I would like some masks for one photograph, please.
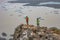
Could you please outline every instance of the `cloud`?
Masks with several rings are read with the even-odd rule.
[[[40,5],[52,4],[60,4],[60,2],[42,2],[44,3],[40,3]]]
[[[53,14],[59,14],[59,11],[57,10],[52,11],[55,13]]]
[[[60,2],[60,0],[16,0],[12,1],[8,1],[8,2],[13,3],[36,3],[47,2],[53,1],[54,2]]]
[[[41,20],[46,20],[41,17],[36,17],[39,18]]]
[[[4,38],[0,37],[0,40],[6,40],[6,38]]]
[[[13,1],[8,1],[8,3],[29,3],[24,5],[25,6],[44,6],[56,8],[60,8],[60,6],[59,7],[55,6],[57,7],[53,6],[51,6],[51,4],[56,5],[60,5],[60,1],[60,0],[17,0]]]
[[[13,40],[13,38],[8,39],[11,40]]]
[[[8,35],[4,32],[3,31],[2,36],[6,36]]]
[[[59,9],[60,9],[60,4],[44,4],[46,5],[42,5],[40,6],[49,7]]]

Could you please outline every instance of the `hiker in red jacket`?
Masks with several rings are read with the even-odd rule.
[[[26,17],[26,22],[28,26],[29,24],[29,19],[27,15]]]

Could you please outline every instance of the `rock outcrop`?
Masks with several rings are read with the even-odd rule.
[[[59,38],[60,38],[58,34],[56,34],[51,31],[46,27],[40,27],[32,25],[26,25],[22,24],[20,25],[16,28],[14,33],[13,40],[60,40]]]

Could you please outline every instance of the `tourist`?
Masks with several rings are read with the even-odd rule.
[[[26,16],[26,22],[28,26],[29,24],[29,18],[30,17]]]
[[[37,20],[37,26],[39,26],[40,22],[39,24],[40,21],[38,17]]]

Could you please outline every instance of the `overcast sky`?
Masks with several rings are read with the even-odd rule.
[[[60,0],[4,0],[6,1],[2,0],[1,2],[5,1],[3,2],[14,3],[28,3],[23,6],[44,6],[56,8],[60,8]],[[54,5],[54,6],[53,7],[53,5]]]

